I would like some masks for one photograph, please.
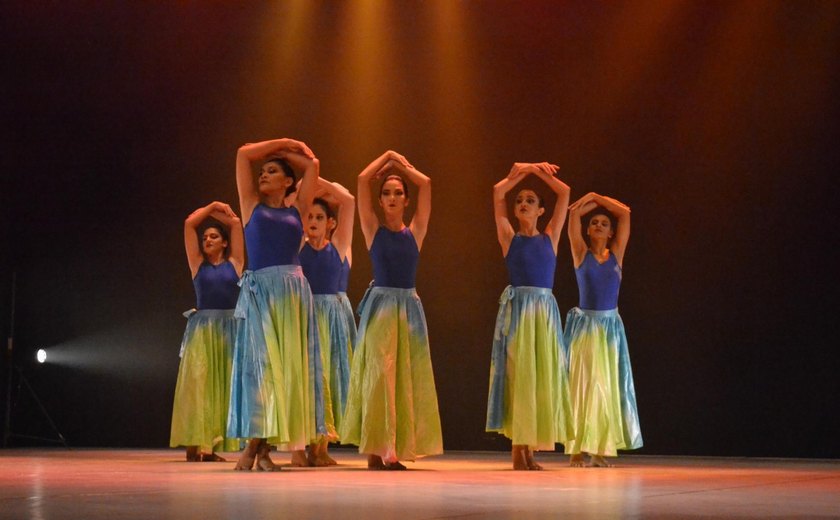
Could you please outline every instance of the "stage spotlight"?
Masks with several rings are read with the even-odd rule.
[[[43,349],[39,349],[36,354],[36,358],[39,363],[45,363],[47,359],[47,354],[45,350]]]

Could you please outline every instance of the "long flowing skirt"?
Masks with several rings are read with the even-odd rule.
[[[202,452],[209,453],[215,450],[234,451],[239,449],[238,439],[225,437],[231,373],[231,360],[237,325],[232,310],[201,310],[184,313],[188,320],[181,347],[181,356],[174,398],[170,440],[170,446],[198,446]]]
[[[525,445],[534,450],[554,450],[556,443],[565,443],[574,437],[567,371],[564,354],[561,319],[556,301],[550,289],[545,288],[508,286],[502,294],[495,328],[491,364],[486,431],[499,433],[511,439],[513,445]]]
[[[337,433],[340,429],[344,414],[349,386],[352,353],[350,335],[342,303],[336,293],[331,295],[314,295],[315,311],[318,329],[324,378],[324,394],[325,418],[329,440],[337,440]]]
[[[339,292],[338,295],[344,316],[347,323],[347,331],[348,329],[350,347],[351,351],[355,349],[357,332],[357,327],[355,319],[355,316],[352,305],[346,293],[344,292]]]
[[[615,456],[618,449],[637,449],[643,446],[628,347],[623,323],[617,309],[602,311],[585,310],[575,307],[568,312],[564,337],[569,350],[570,386],[577,435],[573,442],[566,445],[566,454],[576,454],[582,452],[611,456]]]
[[[443,453],[440,421],[429,347],[427,326],[421,302],[414,289],[371,287],[360,305],[361,316],[356,348],[353,357],[349,392],[341,432],[342,443],[357,444],[360,452],[380,456],[386,462],[415,459],[423,456]]]
[[[327,432],[324,419],[324,412],[321,359],[311,291],[299,265],[269,266],[256,271],[246,271],[240,282],[241,289],[235,315],[241,322],[234,348],[230,404],[228,418],[228,435],[241,438],[266,438],[268,442],[289,450],[301,450]]]

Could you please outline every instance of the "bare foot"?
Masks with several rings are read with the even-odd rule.
[[[337,461],[332,458],[328,453],[324,452],[319,455],[319,461],[325,463],[322,465],[330,466],[334,466],[338,464]]]
[[[513,445],[511,453],[513,465],[513,469],[518,471],[521,470],[528,470],[528,463],[525,454],[525,448],[521,445]]]
[[[583,454],[579,453],[571,455],[570,460],[570,467],[585,467],[585,463]]]
[[[605,468],[614,467],[613,464],[609,463],[603,456],[599,455],[592,455],[590,461],[590,465],[593,467],[603,467]]]
[[[399,462],[397,461],[393,462],[385,463],[385,470],[394,471],[399,471],[406,470],[407,468]]]
[[[382,470],[386,469],[386,466],[382,460],[381,456],[373,455],[368,455],[368,469],[375,470]]]
[[[249,471],[254,465],[258,449],[261,445],[262,441],[261,439],[251,439],[246,447],[243,451],[234,469],[240,471]]]
[[[215,453],[201,453],[201,462],[227,462],[226,459],[222,457]]]
[[[528,470],[543,470],[543,467],[535,461],[533,451],[527,448],[524,451]]]
[[[196,462],[200,461],[200,456],[198,446],[187,446],[186,449],[186,462]]]
[[[311,465],[309,461],[305,450],[296,450],[292,452],[291,459],[291,465],[295,467],[308,467]]]
[[[255,468],[259,471],[280,471],[280,466],[274,464],[269,455],[271,447],[264,439],[259,446],[257,452],[257,456]]]

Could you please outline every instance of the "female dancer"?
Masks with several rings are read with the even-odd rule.
[[[553,450],[556,442],[564,443],[573,437],[566,368],[562,347],[562,325],[558,307],[552,292],[556,262],[556,254],[568,204],[570,187],[555,177],[559,166],[543,163],[515,163],[508,176],[494,186],[494,207],[497,235],[509,272],[510,284],[502,294],[494,335],[486,431],[501,433],[512,440],[512,466],[516,470],[539,470],[543,468],[534,460],[533,450]],[[553,214],[543,233],[538,230],[538,220],[545,210],[541,199],[534,190],[524,189],[517,194],[514,207],[520,230],[515,232],[508,216],[506,194],[530,173],[545,182],[557,196]]]
[[[373,264],[374,280],[359,307],[361,315],[356,348],[354,352],[348,400],[341,430],[342,442],[359,445],[359,452],[368,454],[368,468],[373,469],[404,470],[399,460],[413,460],[417,457],[442,453],[442,438],[426,323],[421,302],[414,289],[417,261],[427,230],[431,209],[431,180],[411,165],[406,158],[396,152],[388,151],[368,165],[359,175],[358,192],[360,223]],[[406,183],[402,176],[395,174],[386,176],[380,190],[379,203],[384,214],[384,224],[380,224],[374,209],[370,183],[392,170],[400,173],[418,188],[416,213],[408,227],[402,221],[409,202]]]
[[[632,373],[623,322],[616,310],[624,255],[630,235],[630,208],[617,200],[590,192],[570,206],[569,237],[579,290],[579,306],[568,311],[564,337],[569,350],[569,374],[576,435],[574,442],[566,444],[566,453],[571,455],[570,464],[574,467],[584,466],[583,452],[591,454],[591,466],[610,467],[604,456],[616,456],[616,449],[637,449],[643,445],[639,422]],[[583,239],[581,227],[583,214],[589,244]]]
[[[319,352],[310,287],[300,268],[298,255],[303,234],[300,214],[308,214],[319,173],[319,162],[304,143],[290,139],[279,139],[241,146],[237,155],[236,173],[249,265],[243,276],[235,315],[243,320],[234,351],[231,398],[228,420],[228,435],[251,439],[236,465],[237,470],[248,470],[253,466],[260,470],[278,470],[269,457],[270,444],[283,445],[292,452],[292,465],[308,465],[304,448],[321,433],[325,435]],[[303,172],[298,196],[293,206],[286,205],[286,197],[295,186],[295,170]],[[255,160],[263,162],[256,187],[253,180],[252,164]]]
[[[341,426],[349,383],[351,355],[350,333],[338,295],[343,263],[351,242],[356,199],[342,186],[319,178],[318,189],[337,203],[339,214],[338,219],[325,198],[315,198],[307,216],[307,241],[300,253],[301,265],[312,289],[321,351],[321,360],[323,368],[325,420],[328,433],[310,446],[308,457],[310,465],[323,466],[337,464],[328,454],[328,443],[338,439],[337,431]]]
[[[236,329],[234,309],[239,292],[238,282],[242,272],[244,256],[242,230],[239,219],[228,205],[220,202],[214,202],[195,211],[185,220],[184,229],[185,248],[197,299],[197,309],[187,312],[188,322],[182,342],[180,363],[173,408],[170,442],[171,447],[186,446],[186,461],[225,461],[213,451],[219,445],[223,451],[237,451],[239,447],[237,439],[225,438],[231,371],[231,358]],[[199,234],[199,228],[210,217],[219,223],[209,223]]]

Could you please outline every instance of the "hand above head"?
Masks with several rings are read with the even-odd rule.
[[[393,150],[386,151],[386,153],[391,161],[395,162],[397,166],[401,166],[407,168],[412,168],[412,166],[409,162],[406,157]]]
[[[210,204],[212,213],[220,213],[230,218],[238,217],[229,205],[225,203],[216,201]]]
[[[393,159],[389,159],[385,164],[374,173],[373,178],[377,180],[387,176],[385,175],[397,168],[400,163]]]
[[[315,159],[315,154],[304,142],[289,138],[284,138],[284,148],[288,151],[295,153],[300,154],[310,159]]]

